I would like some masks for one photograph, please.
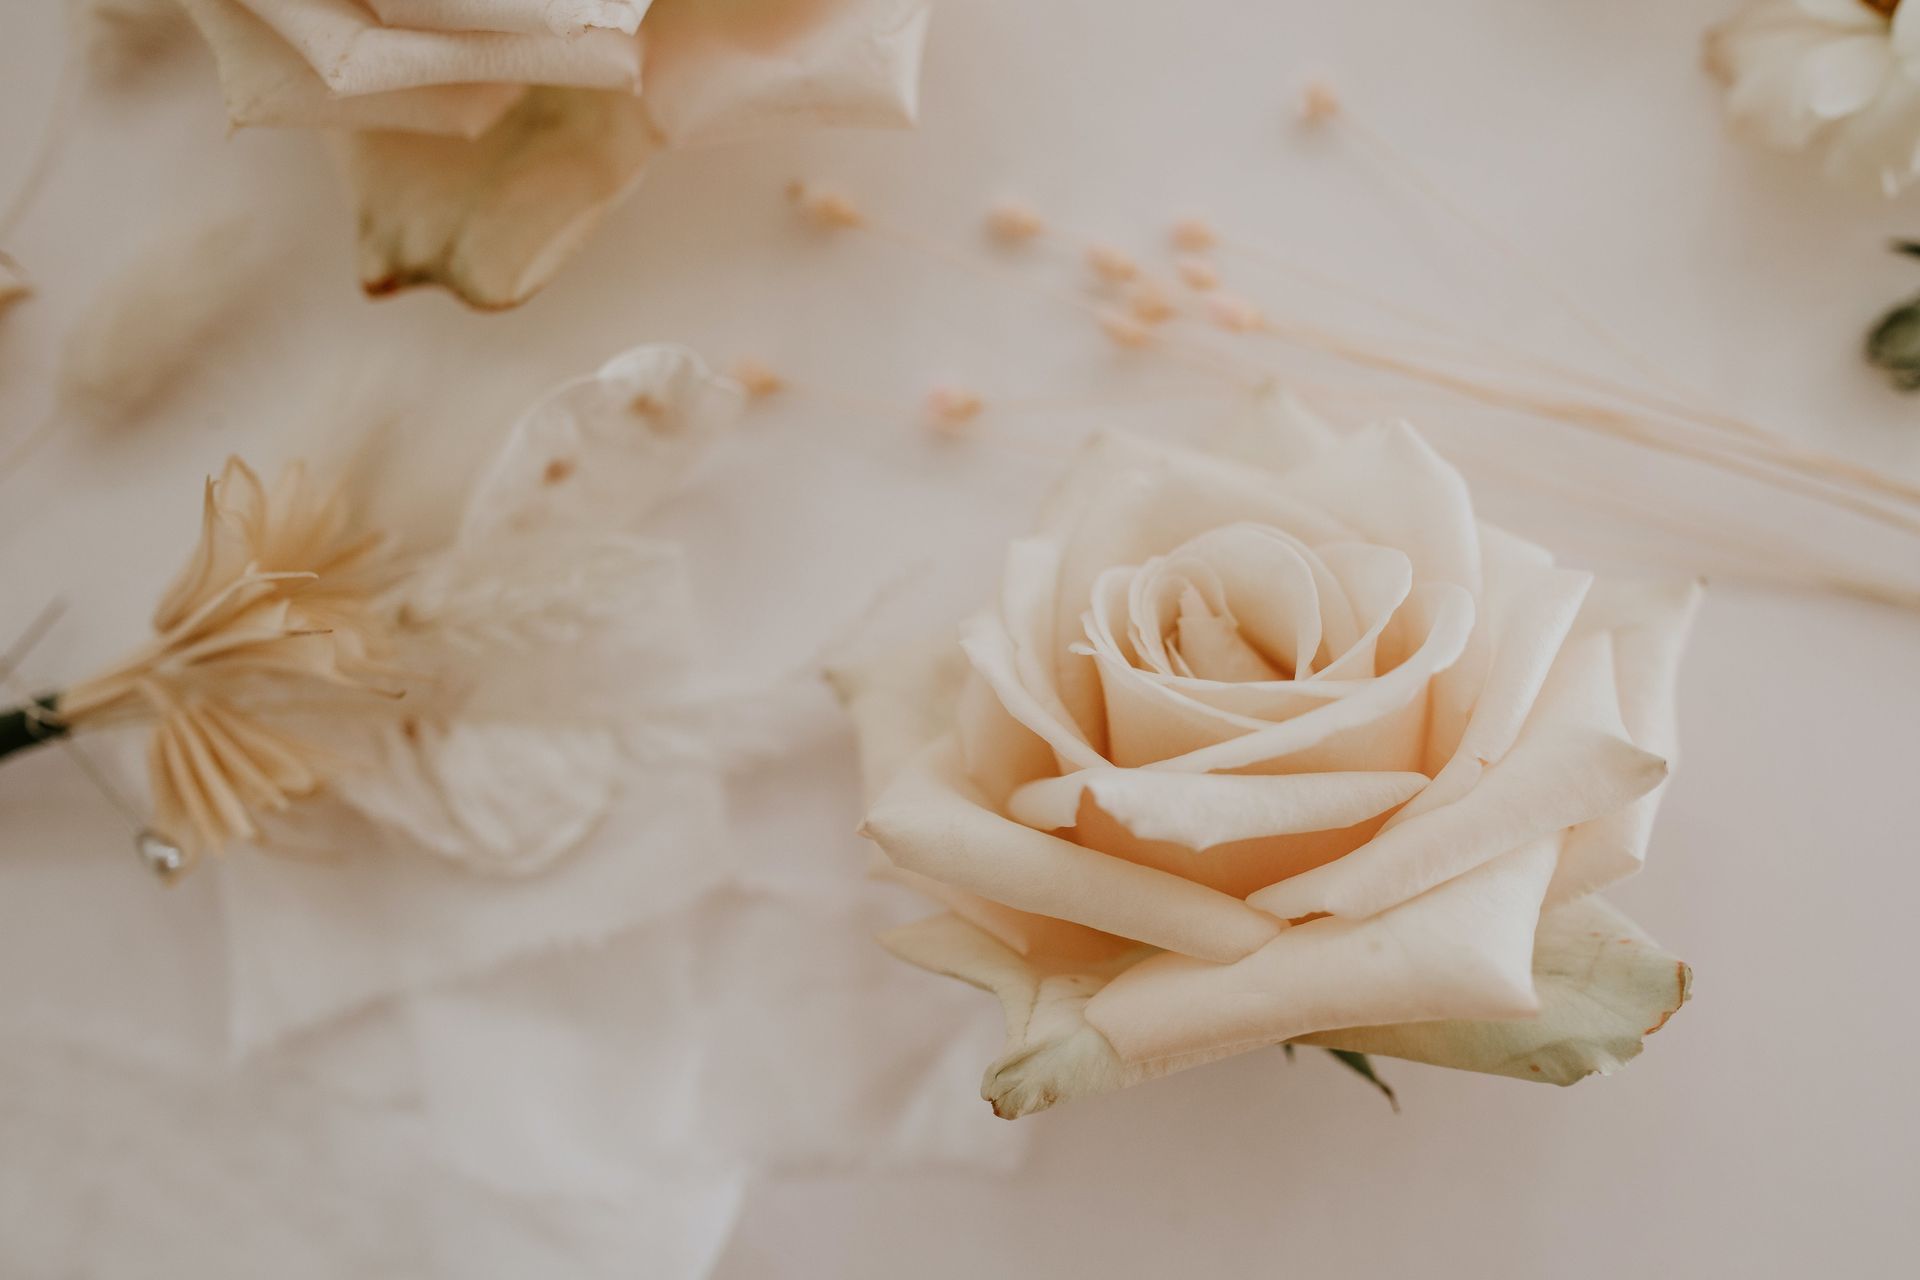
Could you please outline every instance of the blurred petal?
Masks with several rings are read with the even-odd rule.
[[[384,27],[355,0],[240,0],[297,51],[334,94],[351,95],[429,86],[487,83],[558,86],[638,91],[641,50],[636,39],[609,30],[569,37],[468,32],[437,32]]]
[[[593,27],[634,35],[648,7],[648,0],[363,0],[384,26],[426,31],[474,31],[571,36]]]
[[[868,814],[864,828],[895,864],[1024,911],[1055,917],[1146,943],[1219,960],[1238,959],[1278,933],[1281,923],[1229,896],[1172,875],[1101,854],[1010,821],[991,810],[975,784],[965,776],[957,743],[935,742],[899,772]]]
[[[1183,955],[1157,955],[1122,973],[1089,1002],[1085,1015],[1127,1061],[1153,1061],[1173,1056],[1251,1048],[1345,1026],[1450,1018],[1499,1018],[1529,1015],[1537,1009],[1531,974],[1534,931],[1558,849],[1557,837],[1523,846],[1392,910],[1363,920],[1323,919],[1292,927],[1238,963],[1218,964]]]
[[[531,875],[575,847],[609,811],[622,776],[631,766],[613,733],[604,729],[493,723],[457,723],[444,726],[414,726],[409,733],[393,727],[381,735],[379,759],[333,780],[330,790],[371,820],[395,828],[420,845],[467,868],[491,874]]]
[[[912,124],[916,114],[922,45],[932,8],[931,0],[759,0],[751,5],[710,0],[659,0],[648,13],[644,32],[646,97],[653,119],[674,146],[736,140],[787,126],[895,126]]]
[[[1825,43],[1810,52],[1802,62],[1803,92],[1809,109],[1819,118],[1831,120],[1853,114],[1868,105],[1881,92],[1895,64],[1890,43],[1882,33],[1871,33]]]
[[[1601,899],[1587,898],[1547,911],[1541,919],[1534,949],[1533,972],[1541,1009],[1534,1016],[1510,1021],[1443,1021],[1348,1029],[1305,1037],[1306,1043],[1566,1086],[1594,1073],[1609,1074],[1639,1054],[1645,1037],[1660,1029],[1688,998],[1692,972]]]
[[[344,142],[346,170],[359,201],[361,279],[368,293],[378,295],[421,284],[444,285],[474,307],[494,309],[516,306],[544,285],[592,230],[602,213],[635,183],[657,146],[637,99],[627,94],[535,87],[489,132],[474,140],[444,139],[390,132],[348,134]]]
[[[238,0],[180,0],[215,54],[229,119],[236,125],[392,130],[473,138],[489,130],[525,92],[524,86],[511,84],[450,84],[347,96],[335,95],[296,51]]]
[[[559,385],[523,416],[469,497],[459,538],[473,544],[501,533],[618,528],[639,520],[667,494],[737,418],[745,399],[736,383],[713,373],[695,353],[678,345],[655,344],[633,348],[610,359],[594,373]]]

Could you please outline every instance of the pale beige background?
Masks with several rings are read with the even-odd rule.
[[[1071,315],[868,242],[817,246],[786,227],[776,191],[793,173],[834,175],[901,221],[957,239],[988,196],[1018,190],[1063,222],[1145,246],[1170,214],[1192,208],[1344,277],[1561,356],[1592,344],[1507,262],[1349,147],[1297,137],[1288,118],[1301,81],[1324,72],[1360,114],[1647,352],[1721,403],[1833,448],[1920,476],[1920,400],[1900,400],[1856,365],[1858,333],[1920,276],[1881,247],[1895,233],[1920,234],[1920,206],[1825,188],[1801,162],[1730,145],[1697,59],[1699,31],[1728,6],[1696,0],[1306,3],[942,0],[929,52],[922,129],[910,136],[836,136],[667,158],[554,287],[515,315],[470,317],[436,295],[365,305],[352,287],[348,210],[312,137],[225,134],[208,64],[198,53],[82,105],[44,203],[9,245],[45,288],[0,329],[0,429],[12,439],[47,412],[56,339],[90,289],[149,238],[237,207],[294,229],[293,256],[247,334],[217,350],[161,414],[119,433],[72,429],[0,494],[0,584],[12,620],[62,593],[73,607],[32,671],[54,682],[121,648],[189,529],[182,499],[230,448],[267,458],[312,440],[312,424],[369,365],[446,381],[485,367],[502,405],[638,339],[681,339],[722,358],[747,350],[812,381],[903,398],[942,378],[1005,394],[1073,393],[1111,384],[1108,356]],[[1709,597],[1683,679],[1684,756],[1647,872],[1616,898],[1696,969],[1696,1000],[1625,1075],[1563,1092],[1388,1063],[1403,1115],[1314,1055],[1258,1054],[1033,1120],[1034,1158],[1017,1176],[793,1177],[757,1189],[719,1276],[1401,1275],[1527,1277],[1892,1275],[1911,1265],[1919,1188],[1913,791],[1920,771],[1920,617],[1870,605],[1721,586]],[[1018,528],[1086,416],[995,428],[1041,447],[935,447],[904,423],[815,404],[768,416],[670,516],[705,570],[720,666],[752,674],[812,651],[903,569],[917,573],[908,613],[952,617],[988,587],[999,545]],[[737,797],[742,835],[782,857],[859,860],[849,742],[781,768]],[[56,82],[61,23],[51,0],[0,3],[0,188],[18,175]],[[1696,476],[1679,487],[1764,527],[1912,569],[1913,548],[1826,528],[1795,510]],[[34,795],[0,775],[1,844],[46,836],[50,800],[85,806],[88,792],[39,769]],[[1268,280],[1255,291],[1308,315],[1317,299]],[[301,1195],[293,1183],[261,1191],[256,1213]],[[1627,463],[1651,490],[1674,483],[1650,463]]]

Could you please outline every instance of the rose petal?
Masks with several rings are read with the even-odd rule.
[[[640,48],[635,38],[610,31],[594,31],[571,37],[465,32],[433,32],[384,27],[354,0],[240,0],[293,47],[334,94],[351,95],[438,85],[491,83],[623,90],[631,94],[639,88]]]
[[[1102,965],[1082,967],[1030,963],[954,916],[939,916],[882,934],[879,941],[899,958],[929,971],[958,979],[995,995],[1001,1002],[1007,1025],[1007,1042],[1003,1055],[988,1068],[981,1091],[998,1115],[1011,1120],[1073,1099],[1116,1090],[1225,1056],[1215,1053],[1143,1063],[1124,1063],[1105,1039],[1085,1022],[1084,1009],[1089,998],[1115,969],[1137,960],[1146,950],[1139,947]]]
[[[962,682],[957,711],[956,730],[967,773],[996,806],[1018,787],[1054,773],[1057,759],[1045,742],[1012,717],[988,684],[975,672]]]
[[[1310,545],[1355,540],[1355,532],[1308,502],[1286,495],[1270,472],[1119,433],[1102,433],[1088,443],[1074,467],[1046,504],[1040,524],[1041,536],[1060,548],[1059,563],[1046,599],[1052,615],[1054,693],[1077,724],[1092,725],[1101,720],[1101,685],[1093,663],[1071,650],[1081,632],[1081,615],[1101,574],[1116,566],[1141,564],[1221,525],[1243,523],[1275,527]]]
[[[1030,783],[1011,794],[1007,815],[1039,830],[1054,830],[1076,824],[1083,796],[1091,796],[1100,809],[1136,836],[1202,849],[1258,837],[1334,830],[1350,826],[1406,802],[1429,783],[1423,774],[1398,772],[1338,772],[1265,776],[1173,773],[1147,769],[1087,770]]]
[[[1440,738],[1448,727],[1436,724],[1428,733],[1428,768],[1442,762],[1433,786],[1395,820],[1395,825],[1460,798],[1478,779],[1485,765],[1502,760],[1513,746],[1535,703],[1594,579],[1588,573],[1547,568],[1531,571],[1499,592],[1490,592],[1481,600],[1482,619],[1464,662],[1479,655],[1484,663],[1468,719],[1451,743]]]
[[[471,31],[572,36],[590,28],[615,30],[630,36],[637,31],[649,0],[363,0],[384,26],[427,31]]]
[[[708,3],[703,0],[657,0],[645,23],[647,101],[655,122],[674,145],[733,141],[791,125],[884,127],[910,125],[916,116],[921,52],[932,6],[929,0],[765,0],[749,5]]]
[[[1343,858],[1248,895],[1249,903],[1276,916],[1295,918],[1322,912],[1345,918],[1366,918],[1435,888],[1525,843],[1556,836],[1570,826],[1611,813],[1654,788],[1666,776],[1666,761],[1615,735],[1578,724],[1551,724],[1530,730],[1504,759],[1488,768],[1464,797],[1385,829],[1371,841]]]
[[[1049,705],[1022,676],[1022,654],[999,617],[983,616],[970,620],[963,628],[962,647],[975,671],[993,691],[1009,714],[1042,740],[1057,754],[1063,767],[1093,768],[1105,760],[1087,741],[1079,727],[1071,721],[1056,701]]]
[[[1628,581],[1601,581],[1590,596],[1578,623],[1579,633],[1608,635],[1613,681],[1623,728],[1637,746],[1676,762],[1678,749],[1677,678],[1683,647],[1701,595],[1697,583],[1647,583]],[[1629,806],[1571,830],[1548,899],[1558,903],[1614,882],[1638,870],[1643,863],[1665,782]]]
[[[1279,932],[1280,923],[1233,898],[1175,876],[1097,853],[1006,819],[991,810],[975,784],[965,777],[957,744],[950,740],[934,743],[900,771],[870,811],[862,830],[879,844],[895,864],[1024,911],[1055,917],[1157,946],[1222,960],[1239,958]]]
[[[508,84],[464,84],[442,85],[341,97],[333,93],[296,51],[238,0],[180,0],[215,54],[228,116],[234,125],[394,130],[473,138],[489,130],[525,92],[524,86]]]
[[[1182,955],[1155,955],[1116,977],[1087,1004],[1085,1016],[1127,1061],[1154,1061],[1174,1056],[1249,1048],[1346,1026],[1447,1018],[1516,1018],[1537,1010],[1530,965],[1541,900],[1557,856],[1558,836],[1515,849],[1437,889],[1366,920],[1323,919],[1292,927],[1238,963],[1218,964]]]
[[[1591,1074],[1609,1074],[1640,1054],[1645,1037],[1660,1029],[1689,997],[1692,971],[1602,900],[1590,897],[1545,912],[1535,939],[1533,978],[1541,1009],[1532,1017],[1508,1021],[1443,1021],[1348,1029],[1304,1037],[1305,1043],[1567,1086]]]
[[[1416,582],[1450,582],[1478,592],[1481,581],[1481,553],[1470,495],[1463,478],[1406,424],[1365,429],[1344,437],[1324,454],[1280,477],[1281,491],[1313,504],[1363,536],[1357,539],[1403,550],[1413,562]]]
[[[637,99],[629,95],[574,89],[535,88],[486,134],[472,141],[378,132],[347,135],[344,165],[359,202],[361,279],[367,292],[378,295],[421,284],[442,284],[476,308],[503,308],[518,305],[545,284],[590,232],[605,209],[634,185],[657,146]]]
[[[1383,676],[1364,682],[1345,697],[1275,725],[1269,725],[1152,762],[1152,767],[1184,772],[1217,772],[1249,768],[1265,773],[1323,771],[1364,768],[1399,769],[1416,768],[1424,751],[1424,692],[1433,675],[1457,660],[1472,630],[1474,606],[1468,592],[1451,585],[1435,584],[1417,589],[1397,615],[1409,633],[1420,637],[1417,648]],[[1163,705],[1170,706],[1178,695],[1169,690],[1148,686]]]

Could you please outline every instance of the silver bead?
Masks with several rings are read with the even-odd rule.
[[[143,829],[135,836],[135,850],[144,864],[164,881],[170,881],[185,870],[189,860],[185,852],[176,844],[162,834],[151,829]]]

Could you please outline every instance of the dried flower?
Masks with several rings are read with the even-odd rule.
[[[1038,213],[1025,204],[1009,201],[996,205],[987,215],[986,228],[989,235],[999,241],[1009,244],[1025,243],[1041,235],[1045,229],[1045,223]]]
[[[939,387],[930,391],[926,399],[926,407],[929,419],[936,429],[949,434],[956,433],[980,415],[984,408],[984,403],[980,396],[970,391],[949,387]]]
[[[1204,219],[1196,216],[1189,216],[1176,222],[1170,231],[1170,237],[1176,248],[1188,253],[1200,253],[1214,248],[1218,242],[1218,236],[1211,224]]]
[[[1183,256],[1176,264],[1176,269],[1183,283],[1189,288],[1199,292],[1205,292],[1217,288],[1220,282],[1218,273],[1214,266],[1204,258],[1193,256]]]
[[[1128,311],[1134,318],[1145,324],[1154,325],[1163,323],[1174,316],[1175,309],[1164,288],[1156,281],[1143,279],[1135,282],[1127,288],[1125,297]]]
[[[1322,81],[1315,81],[1308,84],[1303,92],[1300,104],[1300,120],[1309,125],[1319,124],[1338,116],[1342,108],[1339,96],[1331,86]]]
[[[522,875],[539,869],[584,839],[613,801],[643,709],[672,702],[655,684],[677,687],[686,608],[674,549],[635,538],[625,526],[675,482],[737,411],[745,390],[676,347],[645,347],[618,356],[594,375],[565,384],[525,416],[469,498],[458,534],[439,544],[402,550],[363,523],[353,496],[291,465],[271,488],[236,458],[207,486],[199,545],[155,610],[153,639],[120,664],[0,721],[0,755],[72,731],[151,726],[148,768],[156,820],[141,849],[161,871],[176,869],[148,850],[176,849],[185,864],[239,841],[270,843],[285,828],[322,845],[345,840],[340,815],[356,813],[393,837],[474,869]],[[295,804],[324,793],[340,805]]]
[[[745,358],[736,362],[731,371],[732,376],[741,386],[751,400],[764,399],[780,392],[785,386],[785,380],[768,366],[754,359]]]
[[[205,489],[200,543],[153,615],[155,638],[119,665],[72,688],[58,702],[58,716],[74,729],[133,721],[155,725],[148,763],[158,825],[192,857],[259,834],[256,817],[315,791],[339,761],[293,726],[333,709],[353,710],[382,699],[379,662],[392,652],[392,630],[376,609],[379,596],[396,572],[378,534],[358,529],[340,493],[321,488],[298,463],[286,469],[271,490],[237,457]]]
[[[844,194],[834,190],[816,187],[798,180],[788,185],[787,195],[803,218],[815,226],[827,230],[858,228],[866,223],[864,216],[857,206]]]

